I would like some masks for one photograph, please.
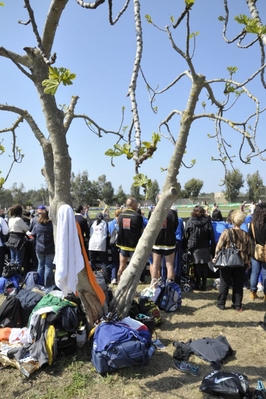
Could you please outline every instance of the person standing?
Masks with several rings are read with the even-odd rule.
[[[106,221],[104,221],[104,216],[102,213],[98,213],[95,221],[91,224],[90,229],[89,252],[89,259],[93,270],[96,270],[97,256],[99,257],[102,267],[102,268],[106,274],[108,262],[107,246],[108,230],[108,225]]]
[[[38,266],[37,271],[41,277],[45,287],[51,287],[54,283],[54,266],[53,262],[55,254],[55,249],[53,233],[53,225],[51,220],[49,219],[47,210],[43,210],[40,214],[36,224],[35,224],[31,233],[35,240],[35,246],[36,254],[38,262]]]
[[[191,259],[194,265],[194,271],[196,282],[196,289],[205,291],[206,287],[208,272],[208,264],[211,260],[211,254],[214,254],[214,244],[215,246],[214,234],[210,216],[207,216],[205,211],[202,206],[195,206],[186,224],[185,233],[185,240],[187,243],[187,248],[191,255]]]
[[[244,267],[228,267],[220,268],[220,279],[219,292],[217,306],[219,309],[224,310],[230,285],[232,284],[232,308],[238,311],[242,311],[243,290],[245,279],[245,274],[246,268],[250,267],[251,249],[251,239],[248,233],[241,229],[240,227],[245,218],[245,213],[239,210],[235,210],[231,215],[231,220],[233,224],[233,227],[225,230],[222,233],[216,247],[215,257],[213,259],[214,264],[219,251],[223,248],[227,248],[231,246],[230,233],[235,246],[239,249],[239,253],[244,263]]]
[[[10,263],[17,263],[19,270],[21,271],[22,264],[23,260],[23,254],[25,242],[25,234],[29,229],[28,223],[25,223],[22,217],[23,210],[21,204],[17,204],[12,206],[9,211],[10,215],[9,222],[9,236],[8,240],[6,244],[10,251]]]
[[[112,255],[111,282],[111,284],[117,284],[117,273],[119,266],[119,249],[116,244],[116,242],[110,242],[110,247]],[[119,227],[118,222],[118,218],[120,214],[122,211],[121,209],[116,209],[114,214],[115,216],[113,220],[108,223],[108,228],[110,239],[112,235],[113,234],[118,233]]]
[[[252,221],[249,228],[249,233],[255,244],[259,244],[264,246],[266,242],[266,202],[261,202],[255,207],[254,212],[252,216]],[[260,272],[262,275],[262,283],[264,295],[264,302],[266,302],[266,261],[264,262],[257,260],[253,255],[251,258],[251,265],[250,288],[250,296],[252,300],[258,299],[257,292],[257,288]]]
[[[90,236],[90,232],[89,227],[87,220],[85,216],[85,210],[83,206],[82,205],[78,205],[75,211],[75,221],[79,223],[84,241],[85,247],[87,250],[89,241]]]
[[[8,233],[8,226],[6,221],[4,217],[3,218],[1,214],[0,219],[0,258],[0,276],[2,276],[4,263],[5,259],[5,247],[4,243],[3,236],[6,236]]]
[[[150,266],[151,280],[151,284],[157,280],[158,280],[161,274],[161,267],[162,255],[165,259],[166,275],[166,279],[169,281],[175,281],[174,267],[174,263],[176,244],[176,237],[175,233],[178,225],[178,218],[176,210],[170,209],[167,214],[166,218],[164,220],[160,231],[158,235],[152,248],[152,252],[153,262]],[[157,198],[160,200],[160,193]]]
[[[137,245],[143,229],[143,219],[141,215],[137,211],[138,207],[138,203],[135,198],[128,198],[126,202],[126,209],[121,212],[119,216],[118,221],[119,228],[117,242],[117,247],[120,248],[119,261],[119,268],[117,274],[117,280],[119,280],[121,276],[127,265],[128,258],[130,258],[133,254]]]

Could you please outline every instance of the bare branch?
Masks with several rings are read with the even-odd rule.
[[[113,20],[112,12],[113,4],[113,0],[108,0],[109,6],[109,21],[111,25],[113,25],[119,20],[122,15],[126,10],[127,9],[130,2],[130,0],[126,0],[124,7],[121,10],[118,14],[116,18]]]
[[[24,119],[26,120],[34,134],[36,138],[42,146],[47,140],[43,134],[40,130],[37,124],[33,118],[28,112],[29,111],[13,106],[12,106],[5,104],[0,104],[0,111],[6,111],[18,114],[19,115]]]
[[[134,125],[135,133],[135,138],[136,142],[134,151],[133,152],[133,158],[135,162],[136,167],[135,168],[137,174],[138,172],[138,160],[139,152],[141,145],[141,130],[139,118],[138,108],[136,98],[136,91],[138,75],[139,72],[143,49],[142,32],[141,20],[140,13],[140,7],[139,0],[134,0],[134,13],[135,19],[136,41],[136,53],[134,63],[133,70],[129,87],[128,94],[126,94],[130,97],[131,105],[131,109],[133,116]]]
[[[18,69],[30,79],[32,80],[32,76],[19,64],[21,64],[29,68],[30,68],[29,57],[27,56],[21,56],[8,50],[3,47],[0,47],[0,56],[3,56],[9,59],[16,65]]]
[[[94,2],[87,2],[87,3],[81,0],[76,0],[79,5],[84,8],[91,9],[95,9],[99,6],[105,2],[105,0],[97,0]]]
[[[41,43],[42,41],[42,46],[45,54],[46,54],[48,59],[50,57],[54,40],[57,28],[58,28],[61,15],[64,10],[65,7],[68,2],[68,0],[52,0],[50,6],[49,11],[48,11],[45,23]]]

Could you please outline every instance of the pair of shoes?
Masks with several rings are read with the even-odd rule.
[[[194,366],[189,363],[185,362],[181,362],[175,361],[173,363],[175,368],[180,371],[185,373],[189,373],[194,376],[198,376],[199,374],[199,368],[198,366]]]
[[[111,284],[112,284],[116,285],[117,283],[117,279],[115,278],[111,280]]]
[[[225,305],[223,305],[217,304],[216,306],[221,310],[225,310]]]
[[[256,292],[254,292],[250,291],[250,296],[251,300],[254,300],[259,298]]]

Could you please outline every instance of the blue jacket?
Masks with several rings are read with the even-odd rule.
[[[32,236],[35,237],[36,241],[36,247],[35,249],[37,254],[45,255],[54,254],[55,252],[54,240],[53,235],[53,226],[51,221],[49,221],[49,222],[45,224],[37,222],[34,226],[33,230],[32,231]]]

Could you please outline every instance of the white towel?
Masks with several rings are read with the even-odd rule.
[[[78,279],[77,275],[84,267],[84,259],[82,255],[73,209],[69,205],[65,204],[59,207],[57,218],[57,229],[56,236],[55,255],[54,262],[56,266],[55,277],[55,283],[62,291],[65,296],[70,292],[75,292]]]

